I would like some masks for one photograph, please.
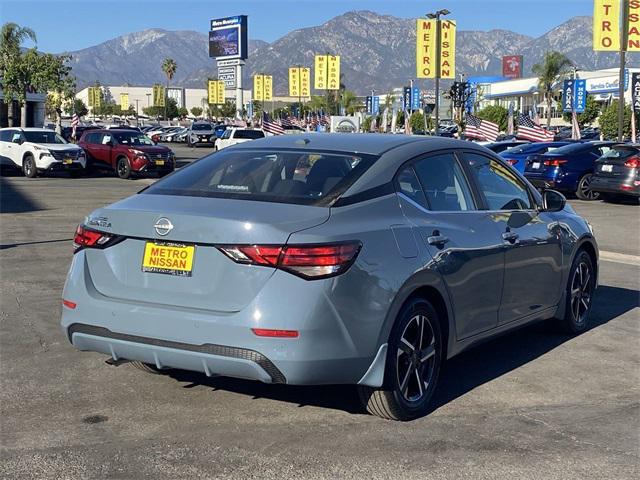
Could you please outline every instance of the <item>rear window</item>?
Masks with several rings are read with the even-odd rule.
[[[573,153],[581,151],[585,151],[594,148],[594,144],[587,142],[585,143],[575,143],[563,146],[555,150],[554,153],[561,154]]]
[[[157,182],[146,189],[141,193],[151,194],[241,199],[307,205],[328,206],[351,186],[378,158],[370,155],[339,154],[330,152],[248,150],[227,150],[208,156]]]
[[[613,159],[617,158],[622,159],[637,155],[640,153],[640,149],[631,147],[614,147],[605,153],[602,158]]]
[[[208,131],[212,129],[211,125],[209,124],[193,124],[190,128],[194,131]]]
[[[239,139],[253,139],[262,138],[265,136],[263,132],[259,130],[236,130],[236,132],[234,138]]]

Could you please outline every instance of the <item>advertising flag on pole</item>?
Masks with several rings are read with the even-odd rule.
[[[564,112],[569,112],[573,111],[574,107],[574,96],[575,80],[564,80],[563,86],[563,90],[562,103]]]
[[[253,90],[253,99],[259,101],[264,101],[264,88],[263,84],[264,76],[262,75],[254,75]]]
[[[327,89],[327,77],[328,73],[327,60],[327,55],[316,55],[314,63],[314,88],[318,90],[322,90]]]
[[[163,86],[156,83],[153,87],[153,106],[158,107],[164,107],[165,105],[165,90]]]
[[[620,22],[620,0],[594,0],[593,29],[593,50],[598,51],[620,51]]]
[[[372,112],[374,115],[378,115],[379,114],[380,106],[380,97],[378,96],[373,96],[372,101]]]
[[[339,90],[340,86],[340,56],[334,56],[328,55],[328,77],[327,90]]]
[[[416,110],[420,109],[420,91],[419,87],[413,87],[411,91],[411,110]]]
[[[120,96],[120,106],[121,110],[125,111],[129,109],[129,94],[127,93],[121,93]]]
[[[225,82],[222,80],[208,80],[208,104],[225,104]]]
[[[573,104],[575,112],[580,113],[584,112],[586,105],[586,99],[587,95],[586,86],[586,79],[576,79],[574,85],[574,99]]]
[[[300,67],[289,67],[289,96],[294,97],[301,96],[300,81]]]
[[[627,12],[628,25],[627,51],[632,52],[640,52],[640,1],[636,0],[630,0],[628,3],[628,14]]]
[[[264,75],[263,77],[264,93],[264,101],[272,101],[272,84],[273,86],[272,78],[274,78],[270,75]]]
[[[417,78],[435,78],[436,72],[435,64],[436,60],[436,21],[432,19],[417,19],[416,23],[417,27],[416,50],[416,74]]]
[[[452,20],[441,20],[441,40],[440,77],[442,79],[455,79],[455,57],[456,35],[456,21]]]
[[[310,76],[310,68],[306,67],[302,67],[300,70],[300,97],[311,97]]]

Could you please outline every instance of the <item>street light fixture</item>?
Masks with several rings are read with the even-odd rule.
[[[437,137],[439,130],[439,83],[440,77],[441,47],[441,36],[440,17],[448,15],[451,13],[448,9],[441,9],[435,12],[426,14],[427,18],[436,20],[436,63],[435,90],[435,134]]]

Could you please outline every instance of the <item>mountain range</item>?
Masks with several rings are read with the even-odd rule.
[[[249,57],[245,71],[245,87],[253,73],[266,73],[274,75],[274,89],[276,94],[285,94],[287,90],[287,68],[295,64],[313,65],[314,54],[328,52],[341,56],[341,69],[345,86],[359,94],[365,94],[374,89],[379,92],[388,92],[391,88],[404,85],[415,76],[415,20],[382,15],[369,11],[352,11],[336,17],[318,26],[295,30],[271,43],[256,39],[249,41]],[[173,58],[179,66],[171,85],[204,88],[207,78],[216,76],[215,61],[208,56],[208,37],[204,32],[188,31],[171,31],[155,28],[120,36],[98,45],[67,53],[72,55],[71,64],[80,89],[98,80],[104,85],[149,85],[166,81],[160,66],[165,57]],[[459,29],[457,35],[456,72],[468,75],[500,75],[502,55],[523,54],[525,75],[530,73],[533,65],[541,60],[547,50],[557,50],[565,54],[582,70],[617,67],[618,55],[613,53],[594,52],[591,47],[592,17],[581,16],[572,18],[539,37],[535,38],[507,30],[476,31]],[[629,64],[640,64],[640,54],[629,55]]]

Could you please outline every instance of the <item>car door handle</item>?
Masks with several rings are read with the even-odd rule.
[[[504,232],[502,235],[503,240],[504,240],[512,244],[516,243],[519,239],[519,235],[517,233],[513,232]]]
[[[445,245],[449,240],[449,238],[438,234],[439,235],[434,235],[427,237],[427,243],[430,245],[441,247]]]

